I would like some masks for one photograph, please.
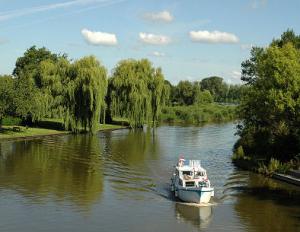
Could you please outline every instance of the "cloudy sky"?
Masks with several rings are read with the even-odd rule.
[[[59,53],[67,53],[70,58],[76,59],[86,55],[94,54],[110,71],[120,59],[133,58],[137,59],[144,58],[150,59],[154,65],[162,67],[165,77],[174,84],[181,80],[199,80],[207,76],[216,75],[222,76],[229,83],[239,83],[240,73],[240,63],[248,57],[251,46],[265,46],[274,38],[278,38],[285,29],[291,28],[300,35],[300,0],[288,0],[284,1],[276,0],[229,0],[225,1],[213,0],[53,0],[0,0],[0,74],[8,74],[12,72],[16,59],[23,54],[26,49],[33,45],[40,47],[44,46],[54,52]]]

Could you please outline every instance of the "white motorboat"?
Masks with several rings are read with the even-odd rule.
[[[201,166],[200,160],[187,160],[180,158],[177,165],[175,167],[175,171],[171,179],[171,191],[173,191],[176,197],[180,199],[185,202],[200,203],[208,203],[214,194],[214,188],[210,187],[210,182],[207,176],[206,170]]]

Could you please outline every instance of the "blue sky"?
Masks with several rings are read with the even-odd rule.
[[[248,57],[252,45],[265,46],[274,38],[279,37],[286,29],[290,28],[300,35],[300,1],[296,0],[283,1],[279,0],[229,0],[225,1],[203,0],[149,0],[145,1],[139,0],[36,0],[0,0],[0,74],[8,74],[12,72],[16,59],[24,53],[26,49],[34,45],[40,47],[44,46],[55,53],[67,53],[70,58],[77,59],[86,55],[95,55],[107,68],[110,73],[120,59],[132,58],[136,59],[147,58],[156,66],[160,66],[165,74],[165,78],[175,84],[180,80],[189,80],[194,81],[213,75],[222,76],[228,83],[239,83],[240,69],[240,63]]]

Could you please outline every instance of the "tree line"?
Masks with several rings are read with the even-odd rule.
[[[242,80],[247,84],[248,88],[238,108],[238,112],[241,122],[238,127],[238,132],[240,138],[235,145],[234,151],[236,157],[242,158],[245,156],[255,160],[263,158],[271,162],[270,166],[278,166],[274,159],[277,159],[282,162],[286,162],[292,159],[299,159],[300,149],[300,36],[295,34],[292,30],[288,30],[281,35],[281,38],[273,40],[268,47],[264,48],[260,47],[252,47],[250,58],[242,63]]]
[[[93,56],[89,56],[73,61],[65,54],[56,54],[43,47],[39,48],[33,46],[17,59],[12,75],[3,75],[0,79],[0,126],[2,123],[2,119],[7,116],[20,117],[28,124],[46,118],[64,118],[64,128],[73,132],[86,131],[95,132],[99,122],[111,122],[113,117],[120,117],[128,119],[130,126],[134,128],[142,127],[144,124],[155,125],[159,118],[162,108],[166,105],[190,105],[210,103],[214,101],[223,102],[238,102],[245,87],[236,85],[228,85],[219,77],[212,77],[206,78],[199,82],[180,81],[177,85],[173,85],[164,78],[161,68],[155,68],[149,60],[145,59],[138,60],[130,59],[120,61],[113,70],[109,78],[106,68]]]
[[[243,94],[246,90],[248,86],[236,84],[228,84],[224,81],[222,77],[214,76],[210,77],[204,78],[200,81],[191,82],[186,80],[184,81],[180,81],[177,85],[173,85],[167,81],[166,82],[170,87],[170,92],[169,105],[196,105],[210,103],[214,102],[225,103],[239,103],[241,98]]]

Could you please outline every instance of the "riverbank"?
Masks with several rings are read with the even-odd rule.
[[[197,124],[201,123],[216,122],[221,122],[234,120],[236,117],[235,108],[236,110],[236,105],[225,105],[214,103],[209,104],[198,105],[184,106],[175,106],[163,107],[161,116],[160,120],[164,122],[184,122]]]
[[[20,139],[33,138],[38,137],[60,135],[70,134],[72,132],[68,131],[58,130],[52,129],[31,127],[15,126],[3,126],[2,128],[2,132],[0,132],[0,141],[3,140]],[[107,131],[127,128],[127,126],[110,124],[99,124],[99,128],[98,131]]]
[[[300,171],[298,170],[285,170],[284,173],[274,170],[267,175],[266,173],[262,173],[260,170],[262,166],[261,164],[260,166],[260,161],[255,161],[248,159],[233,159],[232,161],[235,166],[241,169],[257,173],[263,175],[267,176],[267,177],[275,179],[291,184],[295,185],[300,186]]]

